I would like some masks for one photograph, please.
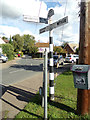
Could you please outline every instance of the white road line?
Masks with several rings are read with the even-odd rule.
[[[25,70],[23,69],[19,70],[9,72],[10,74],[14,73]]]

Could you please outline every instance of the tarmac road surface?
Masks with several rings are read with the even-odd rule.
[[[43,71],[43,60],[29,59],[29,57],[25,57],[25,58],[17,60],[17,61],[12,64],[10,64],[5,68],[4,66],[4,70],[3,68],[1,72],[2,74],[2,81],[1,79],[0,84],[7,85],[9,85],[17,82],[22,81],[26,79],[28,79],[36,74],[38,74],[38,73]],[[9,64],[7,63],[6,63],[4,64]]]

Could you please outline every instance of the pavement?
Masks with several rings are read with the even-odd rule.
[[[2,95],[0,97],[1,97],[0,101],[2,110],[0,110],[0,113],[2,117],[3,118],[7,117],[8,118],[14,118],[16,114],[17,115],[20,111],[22,111],[25,106],[29,101],[31,97],[32,97],[36,94],[39,89],[40,86],[42,86],[43,74],[44,73],[39,73],[29,79],[27,80],[22,81],[12,85],[7,86],[1,85],[0,86],[2,90]]]
[[[30,98],[34,96],[39,90],[39,87],[42,86],[43,82],[42,84],[43,80],[43,72],[39,72],[41,73],[38,73],[34,76],[33,76],[29,79],[22,81],[16,83],[8,86],[0,85],[0,90],[2,91],[0,95],[0,109],[1,107],[0,111],[0,115],[1,119],[4,118],[11,118],[13,119],[19,112],[23,110],[23,109],[30,100]],[[67,70],[65,66],[65,69],[62,68],[62,65],[60,68],[56,69],[55,70],[55,77],[61,73]],[[67,65],[68,70],[70,67],[70,65]],[[48,80],[49,78],[49,73],[48,75]]]

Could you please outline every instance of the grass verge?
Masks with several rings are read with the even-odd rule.
[[[83,120],[87,120],[90,118],[86,115],[87,116],[78,116],[76,113],[77,96],[77,89],[74,88],[74,85],[72,72],[68,71],[69,72],[65,72],[57,77],[55,81],[56,81],[55,90],[55,100],[53,101],[48,101],[48,119],[50,119],[48,120],[57,118],[62,119],[67,119],[67,118],[71,120],[71,119],[76,120],[74,119],[78,120],[76,119]],[[43,119],[44,113],[44,108],[41,107],[41,97],[38,93],[32,98],[31,98],[30,102],[27,104],[23,111],[22,111],[16,116],[14,120],[17,120],[17,118],[32,118]],[[48,93],[49,94],[49,91],[48,89]],[[48,97],[50,96],[48,95]]]

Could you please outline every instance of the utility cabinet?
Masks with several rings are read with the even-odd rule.
[[[71,67],[72,73],[73,71],[74,84],[75,88],[84,89],[90,89],[90,65],[74,65]]]

